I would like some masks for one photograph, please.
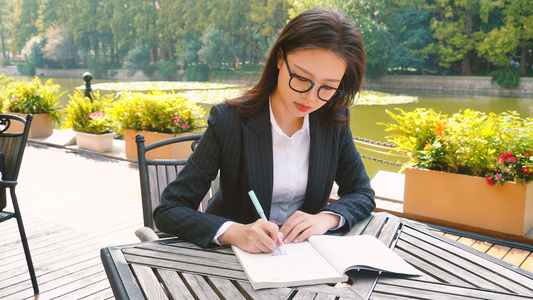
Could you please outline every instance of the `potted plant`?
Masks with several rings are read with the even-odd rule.
[[[396,122],[384,124],[387,131],[397,132],[388,139],[409,156],[410,160],[405,169],[404,213],[516,235],[523,235],[533,228],[533,177],[533,155],[533,121],[529,118],[521,118],[516,112],[492,113],[488,114],[472,110],[466,110],[450,115],[438,113],[431,109],[419,108],[411,112],[400,110],[399,114],[387,111]]]
[[[146,144],[148,144],[180,134],[190,134],[204,125],[203,117],[205,112],[201,107],[187,100],[182,95],[158,91],[144,93],[138,92],[132,93],[128,92],[120,93],[117,100],[114,103],[111,112],[118,133],[123,133],[126,146],[126,158],[137,159],[137,153],[135,141],[135,137],[138,133],[142,133],[145,138]],[[181,149],[177,145],[173,147],[167,147],[153,154],[149,158],[153,158],[157,157],[166,158],[179,158],[186,159],[191,152],[190,145],[182,145]]]
[[[53,83],[52,79],[47,80],[44,85],[37,76],[30,82],[22,80],[18,81],[11,81],[6,85],[2,91],[2,98],[5,99],[4,108],[9,113],[19,115],[24,117],[28,114],[33,114],[33,120],[28,137],[32,138],[46,137],[53,134],[54,124],[59,125],[60,119],[60,113],[56,110],[58,103],[58,98],[64,93],[58,93],[60,86]]]
[[[93,93],[93,99],[86,96],[80,91],[75,91],[73,95],[69,95],[70,100],[67,106],[61,107],[65,110],[62,114],[63,118],[63,129],[68,128],[72,128],[76,135],[76,143],[81,148],[101,152],[110,151],[113,147],[114,132],[112,131],[113,125],[111,118],[107,113],[113,100],[113,95],[100,96],[99,92]]]

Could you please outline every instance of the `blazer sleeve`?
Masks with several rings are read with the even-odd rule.
[[[154,211],[154,218],[156,225],[160,231],[171,234],[205,247],[210,244],[220,226],[229,219],[210,214],[199,212],[197,208],[210,187],[211,183],[216,177],[219,169],[221,148],[220,141],[220,131],[224,130],[224,121],[218,106],[213,106],[208,119],[208,126],[194,152],[189,158],[186,164],[175,180],[168,185],[162,192],[162,202]]]
[[[374,198],[375,194],[370,184],[370,180],[360,155],[355,146],[349,124],[346,124],[341,127],[338,141],[339,153],[335,181],[339,187],[338,191],[339,199],[326,206],[322,209],[334,212],[343,216],[346,222],[344,226],[336,231],[348,231],[358,222],[368,217],[376,207]]]

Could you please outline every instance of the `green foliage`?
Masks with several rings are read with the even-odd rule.
[[[27,42],[21,52],[25,57],[27,62],[32,65],[36,67],[41,67],[45,66],[45,61],[43,56],[42,49],[44,47],[46,40],[42,37],[34,36]]]
[[[493,113],[487,114],[481,112],[470,110],[461,111],[452,115],[438,113],[431,109],[419,108],[411,112],[406,112],[400,109],[398,114],[388,111],[387,112],[397,123],[379,123],[386,126],[386,132],[397,132],[388,137],[389,141],[396,144],[398,149],[406,152],[410,159],[409,165],[420,168],[477,176],[511,176],[516,181],[521,182],[524,177],[517,179],[512,176],[509,171],[503,174],[500,159],[502,154],[513,153],[522,154],[531,152],[533,148],[533,121],[529,118],[522,118],[515,112],[506,112],[498,115]],[[533,162],[530,158],[529,163]]]
[[[164,77],[165,79],[169,79],[176,76],[176,75],[178,68],[175,62],[171,61],[165,61],[161,63],[160,63],[158,72],[160,76]]]
[[[210,72],[211,72],[209,66],[206,64],[195,64],[197,65],[190,66],[186,69],[184,74],[186,79],[190,81],[207,81],[209,80]]]
[[[51,113],[52,118],[55,123],[59,125],[60,115],[56,110],[58,103],[58,98],[64,93],[58,93],[60,86],[53,83],[52,79],[47,80],[45,84],[43,85],[38,77],[35,77],[31,82],[23,81],[10,81],[0,92],[1,98],[5,100],[4,106],[8,111],[28,114],[47,113]]]
[[[96,57],[90,57],[86,59],[86,65],[91,71],[92,75],[96,78],[103,78],[107,76],[109,72],[109,64],[105,63],[100,57],[94,56]]]
[[[36,72],[36,66],[30,63],[25,63],[23,64],[19,64],[17,65],[17,69],[20,74],[24,76],[35,76]]]
[[[224,63],[228,63],[230,64],[235,61],[235,51],[231,45],[230,38],[228,34],[220,31],[214,26],[209,26],[206,30],[203,37],[203,44],[202,48],[198,52],[199,60],[213,68],[214,67],[219,67]]]
[[[0,66],[5,67],[10,65],[11,64],[10,60],[6,58],[2,58],[1,60],[0,58]]]
[[[188,101],[180,95],[158,91],[143,93],[138,92],[132,93],[127,92],[119,94],[119,98],[114,103],[110,112],[115,123],[117,133],[123,133],[124,129],[151,131],[174,134],[192,131],[204,125],[202,117],[206,113],[200,106]]]
[[[35,23],[38,17],[39,7],[39,2],[32,0],[18,0],[14,2],[14,10],[12,18],[6,18],[6,20],[12,20],[11,35],[11,51],[14,53],[19,53],[29,39],[38,33]]]
[[[82,91],[76,90],[73,95],[69,95],[70,100],[66,106],[62,107],[65,111],[62,113],[63,119],[62,129],[71,128],[76,131],[94,134],[100,134],[112,132],[113,124],[111,118],[107,113],[111,106],[114,95],[110,94],[101,97],[98,91],[93,94],[93,99],[86,97]]]
[[[150,65],[150,48],[147,46],[139,44],[134,48],[128,52],[124,59],[125,63],[124,66],[128,71],[128,75],[133,75],[136,71],[140,70],[144,72],[145,70],[149,71],[147,67]],[[150,74],[144,74],[150,76],[154,73]]]
[[[505,88],[512,88],[518,86],[520,82],[520,71],[517,69],[512,67],[509,67],[501,69],[494,71],[493,70],[490,74],[492,78],[492,82],[495,82],[501,86]]]
[[[194,64],[199,62],[198,53],[202,46],[201,41],[200,43],[200,38],[193,34],[189,34],[179,42],[179,46],[178,48],[182,51],[178,51],[179,58],[182,64],[185,65]]]
[[[46,37],[46,42],[44,46],[41,50],[44,58],[51,60],[55,62],[65,68],[70,68],[75,67],[77,59],[77,49],[74,43],[74,41],[70,33],[66,27],[52,27],[47,30],[45,37]]]

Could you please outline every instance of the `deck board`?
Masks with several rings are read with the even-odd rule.
[[[137,166],[124,161],[103,158],[99,159],[63,149],[29,145],[24,156],[17,191],[40,290],[39,299],[114,299],[113,295],[99,256],[99,251],[102,247],[138,242],[133,231],[142,226],[142,213]],[[33,292],[15,220],[2,223],[2,242],[0,246],[0,299],[34,299]]]
[[[142,213],[137,166],[124,161],[83,154],[60,148],[48,147],[33,144],[28,146],[24,157],[17,190],[40,290],[39,299],[114,299],[99,256],[99,250],[104,247],[138,242],[133,232],[142,225]],[[33,293],[15,221],[7,221],[0,224],[2,232],[2,242],[0,242],[0,299],[34,299]],[[513,247],[498,245],[477,239],[440,232],[485,253],[494,253],[505,260],[533,272],[533,255],[529,251]],[[401,209],[401,202],[389,203],[389,209]]]

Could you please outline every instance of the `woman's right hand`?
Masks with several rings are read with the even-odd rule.
[[[234,245],[250,253],[266,253],[271,252],[276,249],[276,244],[282,245],[283,237],[277,225],[271,222],[260,219],[250,224],[233,223],[218,239],[221,243]]]

